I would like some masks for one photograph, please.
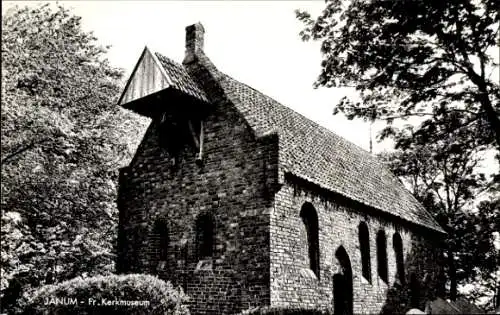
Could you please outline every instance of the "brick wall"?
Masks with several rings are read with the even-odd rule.
[[[277,172],[277,142],[273,135],[256,139],[240,115],[224,102],[219,102],[210,109],[210,114],[204,118],[204,158],[201,167],[195,161],[198,151],[192,144],[186,143],[178,154],[173,165],[172,154],[161,145],[158,135],[159,119],[153,121],[130,166],[121,170],[119,198],[120,220],[119,268],[125,272],[147,272],[155,274],[185,288],[186,292],[191,298],[191,310],[193,314],[204,313],[221,314],[234,312],[251,307],[269,304],[269,222],[271,187]],[[214,255],[203,267],[196,270],[199,261],[196,254],[195,221],[199,213],[211,213],[215,219],[215,234]],[[158,251],[155,247],[154,222],[160,219],[167,223],[169,237],[168,258],[163,270],[158,270]],[[180,114],[174,112],[167,116],[175,120]],[[170,108],[175,108],[176,104],[170,104]],[[167,135],[174,138],[181,135]]]
[[[201,167],[195,163],[197,149],[188,144],[183,147],[173,167],[168,150],[162,148],[158,136],[158,120],[153,121],[131,165],[121,171],[119,192],[120,228],[119,268],[126,272],[150,272],[183,287],[191,298],[192,313],[227,314],[257,306],[271,305],[277,307],[333,308],[333,275],[340,269],[334,253],[340,246],[344,247],[350,259],[353,277],[353,313],[393,313],[406,311],[410,305],[410,272],[420,282],[419,307],[423,309],[423,301],[436,295],[439,271],[437,244],[424,236],[428,231],[420,229],[349,201],[292,176],[281,177],[284,185],[277,185],[277,156],[278,140],[275,134],[256,139],[244,121],[226,102],[220,101],[213,107],[205,121],[204,161]],[[195,220],[199,214],[209,212],[215,217],[215,242],[213,258],[201,270],[196,268],[199,263],[196,253]],[[320,254],[320,281],[309,268],[306,230],[299,213],[304,202],[312,203],[318,215]],[[372,283],[362,277],[358,230],[360,221],[366,222],[369,228]],[[168,258],[164,269],[158,271],[158,249],[153,245],[158,243],[153,232],[154,224],[159,218],[167,223],[169,236]],[[381,228],[387,236],[388,283],[378,277],[375,236]],[[401,235],[405,261],[405,285],[396,282],[396,260],[391,237],[396,231]]]
[[[292,176],[287,176],[285,184],[276,195],[274,208],[271,214],[270,228],[271,240],[271,305],[277,307],[295,307],[331,309],[333,305],[333,274],[337,273],[340,267],[335,256],[336,250],[341,246],[345,247],[351,263],[353,279],[353,313],[395,313],[407,311],[410,303],[409,284],[409,272],[414,272],[421,285],[419,304],[420,308],[427,297],[436,295],[439,279],[439,251],[432,240],[435,235],[423,236],[430,233],[408,225],[403,222],[398,223],[372,210],[364,208],[339,196],[320,189]],[[319,281],[309,269],[306,230],[299,213],[304,202],[310,202],[317,210],[319,225],[320,260],[320,277]],[[365,221],[369,227],[371,267],[371,283],[361,275],[361,255],[358,234],[358,226],[361,221]],[[388,281],[386,284],[377,274],[377,264],[376,235],[380,228],[384,230],[387,238]],[[392,241],[393,234],[397,231],[401,235],[405,262],[404,268],[406,284],[402,285],[396,279],[396,259]]]

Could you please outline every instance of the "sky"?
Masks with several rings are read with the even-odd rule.
[[[313,88],[313,84],[320,72],[320,42],[304,42],[298,37],[303,25],[295,17],[295,9],[305,10],[316,17],[324,7],[324,1],[314,0],[300,1],[162,1],[68,1],[50,2],[54,5],[61,4],[82,18],[82,25],[85,31],[92,31],[102,45],[112,45],[107,56],[113,65],[124,69],[128,78],[145,46],[178,62],[182,62],[185,50],[185,27],[201,21],[205,29],[204,51],[218,69],[240,81],[249,85],[363,148],[369,151],[370,133],[370,124],[359,120],[348,120],[342,115],[332,115],[333,108],[343,96],[356,97],[355,90],[346,88]],[[14,5],[39,5],[42,1],[2,1],[2,13]],[[392,142],[379,143],[373,140],[373,153],[391,149]],[[488,173],[499,168],[493,160],[493,154],[488,154],[484,163]],[[372,139],[384,126],[384,122],[376,122],[372,127]]]
[[[363,148],[369,150],[370,125],[359,120],[351,121],[340,115],[333,116],[332,112],[335,104],[345,95],[356,96],[355,92],[349,89],[322,88],[314,89],[313,84],[320,72],[320,47],[318,42],[303,42],[298,35],[303,26],[295,17],[295,9],[304,9],[314,15],[319,14],[324,6],[324,1],[308,1],[109,1],[58,1],[64,6],[71,9],[74,14],[81,16],[84,30],[93,31],[101,44],[111,46],[108,57],[112,64],[125,69],[128,78],[145,46],[176,61],[181,62],[184,56],[185,27],[200,21],[205,29],[205,53],[220,70],[240,81],[249,85]],[[38,1],[26,2],[15,2],[3,1],[3,11],[14,3],[20,5],[36,5]],[[374,152],[387,148],[387,144],[377,144],[374,140]],[[374,126],[374,130],[382,128],[382,124]]]

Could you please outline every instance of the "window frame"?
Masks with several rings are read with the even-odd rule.
[[[388,283],[388,269],[387,246],[387,239],[385,231],[382,229],[377,232],[376,238],[377,254],[377,271],[379,278],[386,283]]]
[[[358,227],[358,236],[359,240],[360,252],[362,272],[362,276],[370,283],[372,283],[371,260],[371,254],[370,243],[369,230],[368,226],[366,222],[362,221]]]
[[[300,216],[306,230],[307,240],[307,248],[309,264],[309,267],[313,272],[319,280],[320,278],[320,258],[319,235],[319,221],[317,211],[311,203],[306,202],[301,206]]]
[[[395,257],[396,265],[396,279],[398,279],[403,286],[406,282],[405,280],[404,263],[404,251],[403,244],[401,236],[397,231],[393,235],[393,248]]]
[[[196,256],[197,260],[203,260],[212,259],[214,255],[215,249],[215,220],[214,216],[210,213],[202,213],[197,216],[195,223],[195,230],[196,252]]]
[[[168,225],[166,221],[162,219],[159,219],[154,222],[152,230],[154,252],[155,255],[154,260],[157,263],[155,268],[164,269],[168,264],[168,259],[170,240]]]

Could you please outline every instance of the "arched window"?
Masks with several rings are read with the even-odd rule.
[[[384,231],[383,230],[379,230],[377,234],[376,240],[377,250],[377,260],[378,274],[381,279],[385,282],[387,283],[388,281],[388,274],[387,257],[386,240],[386,236]]]
[[[163,269],[165,266],[168,259],[168,253],[169,239],[168,230],[166,222],[162,221],[163,220],[159,220],[154,223],[152,234],[152,243],[154,256],[153,261],[157,262],[151,267]]]
[[[401,284],[405,284],[404,263],[403,251],[403,247],[402,240],[400,234],[396,232],[393,236],[393,247],[395,255],[397,272],[396,276],[399,280]]]
[[[210,258],[213,256],[214,244],[214,234],[215,226],[213,216],[207,213],[198,216],[196,223],[196,240],[197,248],[196,246],[197,258],[200,260]]]
[[[316,211],[313,206],[309,203],[305,203],[301,209],[300,215],[305,226],[306,232],[307,233],[308,251],[310,269],[314,272],[319,280],[320,275],[319,260],[319,234],[318,219]]]
[[[359,226],[359,236],[360,250],[362,265],[362,273],[363,277],[371,283],[371,260],[370,255],[369,232],[368,227],[365,222],[361,222]]]
[[[334,314],[350,315],[353,314],[353,295],[352,272],[351,263],[348,255],[344,247],[340,246],[335,252],[335,256],[338,262],[340,268],[339,272],[335,273],[333,276],[333,285],[334,307]]]

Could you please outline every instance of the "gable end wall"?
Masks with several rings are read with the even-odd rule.
[[[204,121],[205,140],[203,166],[196,165],[195,158],[198,152],[191,144],[186,144],[173,167],[171,162],[173,158],[160,146],[157,121],[153,121],[134,159],[134,164],[122,170],[119,194],[120,226],[119,265],[123,272],[145,272],[152,273],[183,287],[191,299],[190,309],[193,314],[224,314],[270,303],[269,280],[269,216],[273,195],[272,190],[277,180],[278,154],[278,139],[272,136],[256,139],[241,117],[228,103],[218,102]],[[195,222],[197,215],[205,212],[213,213],[215,220],[215,246],[211,269],[194,271],[199,261],[196,257]],[[154,256],[158,254],[150,237],[154,222],[158,219],[166,220],[168,226],[169,240],[167,268],[161,272],[156,269]]]

